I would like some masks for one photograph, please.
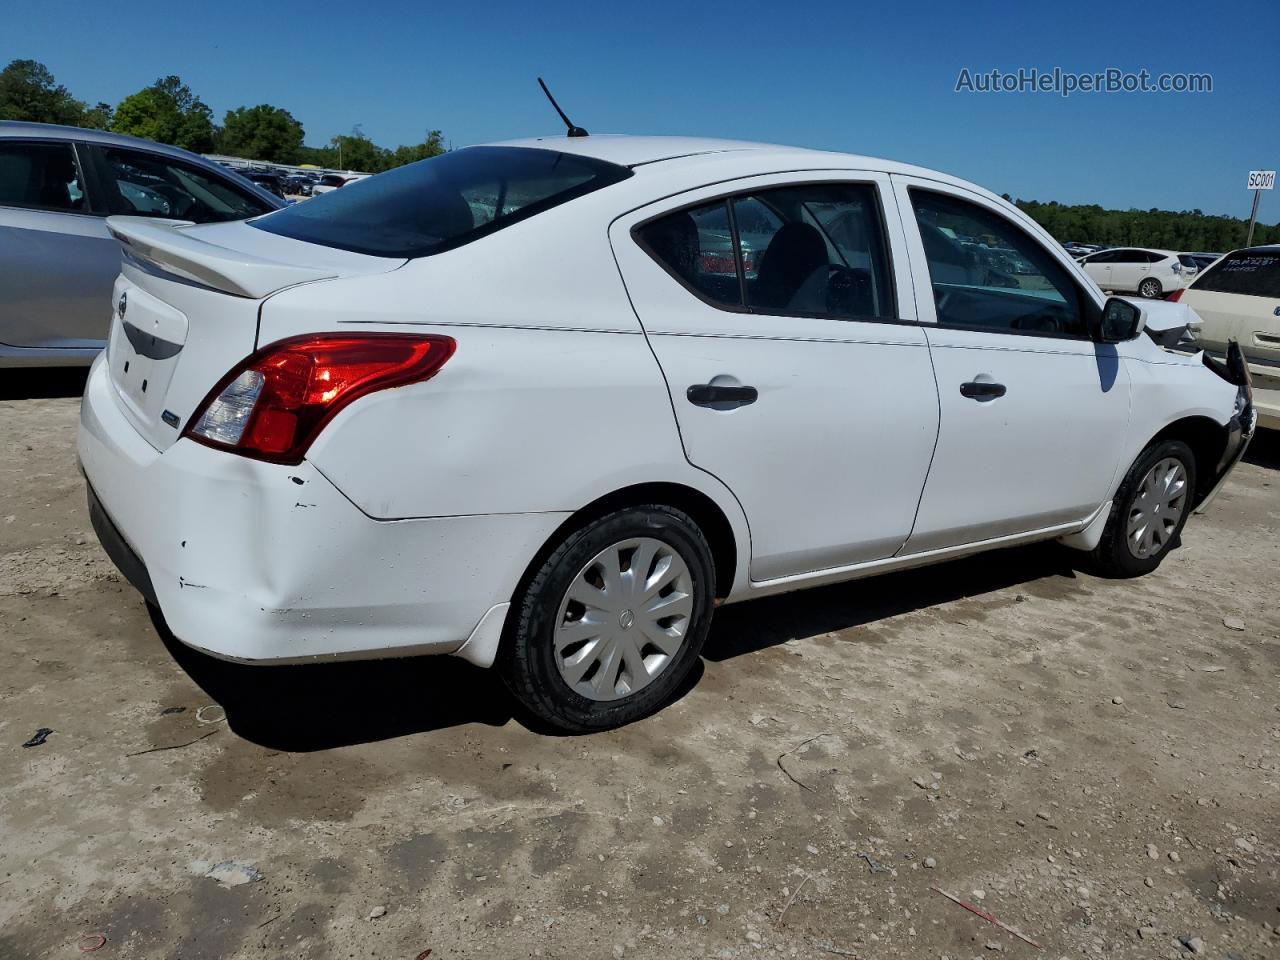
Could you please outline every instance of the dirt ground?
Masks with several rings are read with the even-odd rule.
[[[12,377],[0,416],[0,958],[139,958],[476,958],[749,957],[972,958],[993,956],[1277,958],[1280,942],[1280,436],[1263,436],[1208,515],[1192,519],[1180,548],[1155,575],[1131,582],[1104,582],[1072,568],[1067,552],[1046,545],[722,609],[695,684],[661,714],[617,732],[576,738],[547,736],[523,726],[495,676],[450,658],[288,668],[244,668],[213,662],[166,637],[103,555],[90,529],[74,455],[78,384]],[[937,886],[1042,943],[1042,952],[930,889]],[[41,726],[54,731],[41,746],[21,746]]]

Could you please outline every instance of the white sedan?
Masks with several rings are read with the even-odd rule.
[[[1147,299],[1155,299],[1182,289],[1186,284],[1188,269],[1180,254],[1171,251],[1140,248],[1113,248],[1090,254],[1080,259],[1086,273],[1104,290],[1122,292],[1134,292]],[[1191,272],[1193,276],[1196,269],[1193,262]]]
[[[576,136],[464,148],[248,222],[185,227],[120,216],[109,221],[124,250],[109,347],[94,365],[85,390],[79,444],[94,524],[109,554],[184,642],[216,656],[253,663],[440,653],[499,668],[513,691],[541,720],[569,730],[601,729],[633,720],[667,701],[697,661],[715,605],[932,563],[1027,541],[1062,540],[1108,576],[1148,573],[1177,545],[1185,521],[1237,462],[1254,426],[1243,368],[1165,352],[1143,332],[1147,308],[1104,296],[1050,235],[999,196],[941,173],[870,158],[755,144],[694,139]]]

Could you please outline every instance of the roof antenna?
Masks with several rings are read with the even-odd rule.
[[[584,137],[588,136],[588,132],[584,129],[573,124],[558,104],[545,83],[541,77],[536,78],[541,88],[568,129],[568,137]]]

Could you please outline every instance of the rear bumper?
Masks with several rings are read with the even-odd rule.
[[[530,559],[564,518],[563,514],[515,514],[377,521],[364,514],[308,462],[296,467],[261,463],[180,440],[162,453],[149,445],[124,417],[100,362],[91,372],[82,405],[78,449],[89,488],[91,518],[106,551],[130,582],[160,608],[174,635],[190,646],[232,660],[277,662],[455,652],[491,608],[509,600]]]

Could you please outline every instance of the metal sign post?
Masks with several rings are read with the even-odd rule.
[[[1252,247],[1261,190],[1274,190],[1276,171],[1269,171],[1250,171],[1248,175],[1248,189],[1254,193],[1246,247]]]

